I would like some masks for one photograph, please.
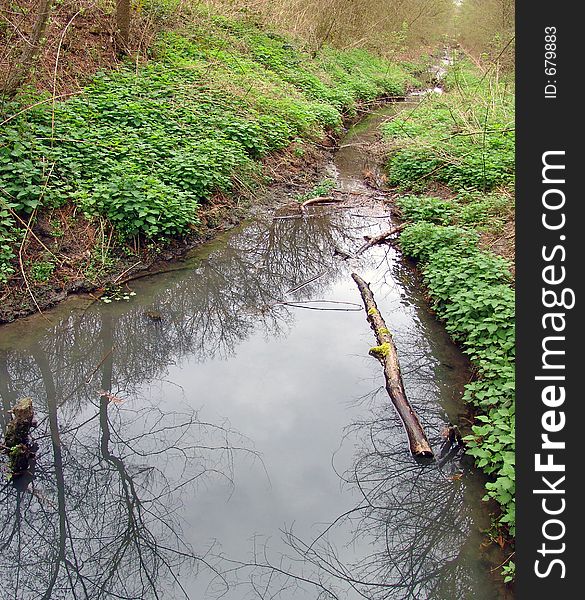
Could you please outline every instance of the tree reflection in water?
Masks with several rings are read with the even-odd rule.
[[[260,223],[250,226],[196,262],[194,270],[173,275],[164,290],[145,284],[140,305],[95,306],[80,316],[69,315],[47,332],[26,332],[23,339],[7,341],[0,346],[0,390],[3,431],[12,405],[23,394],[33,397],[39,425],[33,436],[41,448],[31,474],[3,486],[0,497],[1,524],[0,543],[0,597],[14,600],[70,598],[158,598],[173,588],[172,598],[189,597],[181,582],[181,573],[206,567],[216,574],[215,587],[221,589],[225,583],[212,548],[194,550],[181,539],[181,502],[200,480],[211,477],[231,478],[234,452],[254,454],[251,444],[227,425],[201,422],[194,411],[175,412],[136,395],[141,383],[164,377],[167,366],[187,356],[203,361],[218,354],[227,355],[258,326],[275,336],[292,321],[291,310],[280,302],[314,296],[336,277],[339,267],[331,259],[333,246],[345,243],[345,228],[326,219],[276,221],[270,226]],[[161,323],[145,318],[145,299],[151,293],[151,308],[161,314]],[[287,290],[324,272],[328,272],[295,295]]]
[[[223,572],[237,580],[249,580],[258,599],[279,598],[281,593],[296,590],[290,597],[313,597],[324,600],[353,598],[371,600],[453,600],[508,598],[506,590],[490,579],[488,561],[477,560],[483,539],[480,526],[489,527],[489,519],[478,514],[477,507],[481,499],[483,486],[469,470],[460,448],[438,437],[432,440],[432,446],[443,450],[433,463],[417,463],[409,453],[402,435],[395,435],[401,425],[391,408],[386,407],[366,421],[355,424],[348,429],[347,438],[359,444],[354,465],[341,477],[346,485],[359,490],[360,503],[327,525],[319,536],[311,540],[298,536],[292,527],[283,532],[290,550],[288,556],[271,558],[268,546],[258,545],[250,562],[230,561],[231,569]],[[347,549],[371,549],[356,560],[348,560]],[[346,539],[346,548],[340,548],[334,541]],[[371,393],[372,400],[380,390]]]
[[[307,598],[362,597],[370,600],[420,598],[447,600],[476,597],[481,578],[466,561],[466,544],[471,543],[472,517],[465,498],[468,488],[465,478],[455,481],[445,467],[416,465],[405,450],[402,436],[389,429],[401,429],[390,409],[353,429],[362,441],[359,457],[346,482],[360,491],[363,500],[357,509],[339,519],[310,545],[287,531],[291,556],[270,560],[259,540],[252,561],[240,564],[213,547],[193,548],[184,541],[184,502],[195,494],[200,483],[221,478],[231,483],[237,453],[259,460],[252,443],[225,422],[203,422],[196,413],[197,389],[185,391],[185,407],[170,406],[164,399],[147,397],[143,391],[151,382],[164,380],[171,365],[227,357],[254,332],[275,338],[289,330],[295,317],[290,303],[322,298],[333,284],[348,276],[349,266],[332,256],[334,248],[356,249],[367,232],[345,217],[324,217],[253,223],[195,255],[182,270],[165,275],[163,288],[157,280],[138,283],[139,296],[128,304],[94,305],[82,313],[69,313],[58,324],[22,330],[0,341],[0,398],[2,402],[2,430],[14,400],[26,395],[33,397],[39,424],[34,436],[40,448],[32,473],[0,490],[0,597],[14,600],[74,598],[133,599],[193,597],[183,583],[203,568],[212,584],[208,593],[219,596],[234,585],[243,598]],[[424,391],[426,382],[436,374],[425,362],[428,353],[415,344],[404,344],[410,348],[404,375],[408,385]],[[376,550],[350,565],[339,556],[330,535],[337,528],[353,528],[361,547]],[[436,401],[421,411],[424,423],[445,422]],[[373,267],[388,258],[383,251],[364,258],[359,268]]]
[[[352,471],[347,474],[347,481],[359,489],[362,499],[358,510],[350,516],[356,520],[356,536],[372,544],[374,551],[351,567],[353,575],[361,584],[357,586],[368,590],[366,597],[373,599],[379,598],[445,600],[484,597],[480,585],[483,575],[473,563],[478,560],[472,547],[478,547],[480,542],[475,506],[480,497],[471,477],[460,470],[457,455],[453,453],[446,463],[439,456],[437,463],[418,465],[404,449],[401,439],[391,433],[390,428],[395,425],[395,418],[382,414],[369,422],[359,424],[364,443]],[[434,446],[439,448],[440,440],[434,440]]]
[[[2,597],[18,599],[39,598],[158,598],[175,583],[180,590],[180,569],[215,568],[208,556],[198,554],[181,540],[181,497],[201,478],[216,476],[230,478],[231,452],[245,451],[241,437],[227,427],[200,422],[194,412],[166,412],[157,406],[145,404],[134,409],[132,400],[117,406],[113,393],[99,395],[73,417],[61,409],[46,348],[37,343],[30,347],[31,376],[42,383],[46,404],[37,408],[40,424],[35,436],[40,448],[33,476],[4,486],[0,500],[2,519],[1,547]],[[101,384],[105,391],[112,389],[113,353],[109,353],[101,368]],[[103,351],[110,347],[113,323],[104,317],[101,340]]]

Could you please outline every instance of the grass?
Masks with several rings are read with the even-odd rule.
[[[4,121],[0,136],[0,283],[5,283],[15,270],[15,242],[23,235],[19,218],[25,221],[33,214],[72,203],[75,210],[93,219],[106,218],[118,245],[140,238],[161,244],[186,235],[197,229],[199,210],[218,194],[233,195],[236,189],[250,185],[260,176],[262,159],[295,143],[319,140],[326,131],[340,130],[344,117],[356,114],[358,105],[382,96],[403,94],[409,78],[404,70],[360,49],[342,51],[325,47],[316,59],[296,47],[295,41],[258,27],[254,23],[201,12],[190,16],[189,23],[160,35],[151,52],[152,60],[142,65],[127,64],[115,71],[98,74],[82,94],[60,103],[24,91],[17,100],[0,105],[0,121]]]

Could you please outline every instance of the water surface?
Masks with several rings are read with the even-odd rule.
[[[414,271],[389,247],[374,248],[360,260],[342,260],[335,250],[352,252],[364,242],[362,236],[389,227],[384,207],[365,208],[357,199],[353,208],[316,208],[281,219],[258,218],[195,252],[173,272],[132,283],[132,299],[108,304],[76,298],[45,314],[0,329],[0,388],[3,428],[16,398],[32,396],[39,421],[34,436],[40,451],[31,472],[0,491],[0,597],[8,599],[278,598],[282,600],[329,598],[486,600],[500,597],[489,579],[480,548],[487,517],[481,502],[482,484],[465,466],[455,452],[430,465],[418,465],[409,454],[406,436],[385,393],[380,365],[367,354],[375,342],[350,273],[355,270],[370,283],[398,347],[406,388],[438,455],[444,443],[443,429],[459,418],[461,389],[469,376],[465,360],[427,310]],[[342,186],[359,178],[360,132],[351,137],[354,159],[342,152],[336,165]],[[361,131],[371,136],[372,124]]]

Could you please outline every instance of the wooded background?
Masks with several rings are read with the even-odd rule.
[[[224,14],[235,13],[290,32],[315,55],[325,44],[343,48],[362,47],[388,57],[409,58],[434,50],[439,44],[451,45],[458,44],[478,60],[498,58],[504,65],[513,66],[514,0],[321,0],[209,0],[205,2],[194,0],[0,0],[0,89],[10,96],[25,83],[56,93],[79,87],[88,76],[128,55],[139,61],[146,58],[156,33],[186,19],[193,19],[210,8],[220,8]]]

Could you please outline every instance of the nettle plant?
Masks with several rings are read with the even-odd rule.
[[[420,261],[425,282],[438,317],[444,320],[447,330],[469,356],[477,370],[477,379],[466,386],[464,400],[477,407],[478,413],[470,435],[466,436],[467,452],[474,457],[476,464],[493,478],[486,485],[486,499],[493,498],[503,509],[498,522],[507,527],[513,536],[515,531],[515,413],[514,390],[515,330],[514,326],[515,303],[508,263],[503,259],[480,250],[477,245],[478,236],[475,231],[451,225],[443,225],[428,221],[420,221],[407,227],[401,235],[400,244],[404,252]],[[428,199],[418,207],[411,206],[414,202],[410,199],[404,202],[403,214],[414,218],[426,216],[442,222],[447,213],[453,219],[452,206],[447,208],[435,199]]]
[[[84,190],[77,194],[78,204],[89,214],[102,214],[108,218],[122,237],[125,238],[142,234],[150,238],[169,237],[186,233],[191,225],[197,222],[197,209],[199,205],[196,196],[192,193],[180,191],[170,187],[155,177],[141,174],[120,174],[112,177],[109,182],[96,183],[90,191]]]

